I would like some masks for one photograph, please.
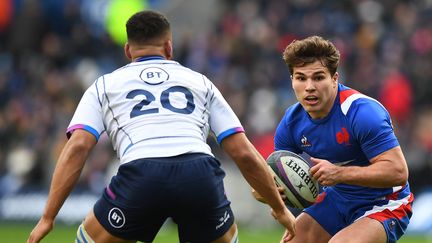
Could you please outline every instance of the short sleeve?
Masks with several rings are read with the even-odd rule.
[[[76,129],[81,129],[86,131],[94,135],[98,141],[100,135],[104,130],[104,126],[103,121],[101,104],[98,97],[97,83],[96,82],[88,88],[82,97],[76,109],[72,119],[67,129],[66,135],[69,139],[71,135]]]
[[[394,133],[390,117],[386,109],[381,104],[374,100],[370,99],[357,99],[355,105],[348,115],[352,121],[353,131],[355,136],[367,158],[370,159],[386,151],[399,145],[399,143]]]
[[[289,124],[287,120],[288,120],[288,114],[287,112],[278,125],[275,132],[274,143],[275,150],[287,150],[298,154],[302,152],[302,151],[298,149],[294,141],[293,142],[293,137],[291,133],[289,132],[290,130]]]
[[[225,138],[235,133],[244,132],[244,130],[238,118],[232,109],[226,101],[218,89],[213,85],[211,85],[210,112],[210,127],[216,136],[219,144]]]

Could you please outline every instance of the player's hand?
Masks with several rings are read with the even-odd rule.
[[[310,172],[311,175],[320,185],[325,186],[332,186],[336,184],[340,183],[339,178],[341,167],[337,166],[333,164],[327,160],[314,158],[311,157],[310,160],[315,164],[311,167]]]
[[[54,225],[54,222],[55,221],[42,218],[41,218],[35,227],[30,234],[29,239],[28,237],[27,243],[38,243],[53,229]]]
[[[285,208],[283,212],[279,214],[278,214],[273,210],[272,209],[272,214],[274,218],[286,228],[286,230],[282,239],[281,238],[281,243],[284,243],[289,241],[295,237],[296,233],[295,222],[295,218],[293,214],[287,209],[289,208]]]
[[[277,189],[281,197],[284,202],[287,200],[287,197],[285,193],[285,189],[282,187],[278,185],[277,184]]]
[[[266,201],[256,190],[252,189],[252,194],[256,200],[260,202],[268,204],[267,203]],[[284,188],[280,186],[277,185],[277,189],[283,201],[287,200],[287,198],[284,192]]]
[[[254,189],[252,189],[252,194],[256,200],[260,202],[265,203],[267,204],[266,200]]]
[[[294,237],[292,236],[291,235],[288,230],[285,230],[284,235],[283,234],[281,241],[280,239],[280,243],[285,243],[289,241]]]
[[[277,189],[279,193],[279,194],[284,202],[287,200],[287,197],[285,193],[285,189],[281,186],[280,185],[277,181],[275,175],[273,178],[275,182]]]

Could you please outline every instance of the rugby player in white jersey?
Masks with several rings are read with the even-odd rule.
[[[125,54],[133,62],[113,72],[100,77],[87,89],[78,106],[67,130],[69,139],[59,158],[53,177],[46,207],[40,220],[29,236],[28,243],[38,242],[52,230],[56,216],[78,179],[89,154],[103,132],[107,133],[122,165],[82,224],[78,228],[76,242],[151,242],[168,217],[178,224],[179,242],[237,242],[237,228],[223,185],[224,174],[206,141],[210,130],[214,133],[221,147],[235,162],[250,185],[265,198],[272,209],[272,214],[290,233],[287,240],[295,235],[295,218],[285,206],[267,169],[265,161],[245,136],[241,123],[216,87],[203,75],[186,68],[173,60],[172,37],[169,21],[161,14],[151,11],[141,11],[132,16],[126,24],[128,40],[124,48]]]

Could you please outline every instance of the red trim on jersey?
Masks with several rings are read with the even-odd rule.
[[[346,90],[340,91],[339,95],[340,99],[340,104],[341,104],[350,96],[354,94],[359,93],[361,93],[356,90],[352,89],[348,89]]]
[[[398,194],[400,193],[396,192],[394,193],[393,193],[389,195],[386,196],[386,200],[398,200]]]
[[[407,186],[407,185],[403,186],[402,188],[395,192],[386,196],[386,198],[385,196],[386,200],[396,200],[401,199],[400,194],[400,192],[404,190]]]
[[[367,216],[367,217],[378,220],[378,221],[383,222],[388,219],[396,217],[399,220],[412,214],[412,210],[411,206],[414,199],[414,197],[412,193],[411,194],[408,202],[405,206],[404,204],[394,210],[390,211],[389,209],[386,209],[380,212],[375,213]]]

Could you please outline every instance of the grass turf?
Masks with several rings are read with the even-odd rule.
[[[239,235],[239,242],[248,243],[278,243],[282,233],[282,228],[277,228],[266,230],[250,230],[240,226]],[[3,223],[0,226],[0,242],[17,243],[26,242],[29,233],[34,225],[13,223],[9,224]],[[76,225],[70,226],[58,224],[48,236],[40,242],[44,243],[74,242],[77,227]],[[159,233],[154,242],[155,243],[173,243],[178,242],[176,228],[169,226],[165,226]],[[398,243],[432,243],[432,236],[416,235],[405,235]]]

